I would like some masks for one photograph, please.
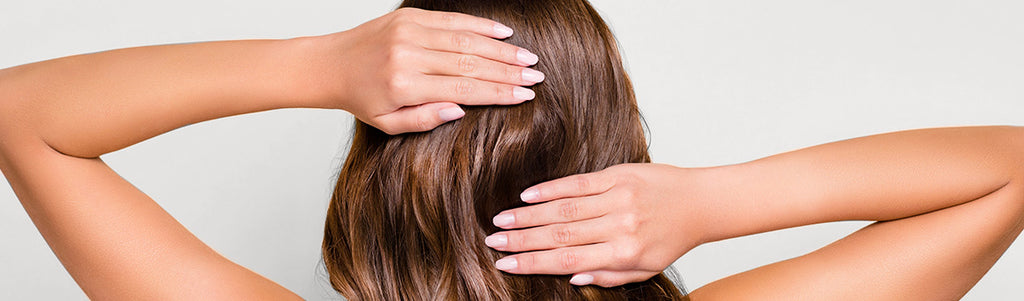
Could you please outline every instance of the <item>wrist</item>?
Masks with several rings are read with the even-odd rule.
[[[337,53],[332,53],[329,48],[330,39],[332,35],[324,36],[310,36],[293,38],[279,41],[275,56],[283,63],[280,65],[283,87],[291,97],[290,107],[305,108],[342,109],[339,97],[346,94],[343,90],[344,82],[336,76],[338,69]]]
[[[343,57],[344,51],[337,46],[347,44],[343,41],[347,38],[344,31],[325,35],[300,37],[284,40],[286,50],[289,54],[289,71],[293,89],[296,95],[300,95],[300,104],[304,107],[330,109],[349,110],[347,105],[350,85],[345,73],[347,62]]]
[[[689,199],[685,201],[694,213],[692,217],[700,231],[699,244],[703,244],[741,236],[753,222],[752,210],[742,200],[748,198],[742,194],[749,189],[744,184],[743,173],[745,169],[741,164],[699,168],[691,169],[686,181],[690,182],[691,191],[687,195]]]
[[[695,234],[696,243],[693,247],[723,239],[719,233],[725,225],[721,225],[721,220],[715,212],[721,193],[718,185],[722,180],[722,173],[718,167],[684,168],[678,166],[681,176],[674,180],[675,183],[687,183],[684,185],[680,184],[679,187],[686,187],[686,191],[675,194],[681,198],[673,201],[678,204],[683,204],[682,212],[689,212],[686,217],[691,222],[686,226],[696,231],[687,231]]]

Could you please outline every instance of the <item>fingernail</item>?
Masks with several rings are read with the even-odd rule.
[[[494,217],[492,221],[493,222],[495,226],[502,227],[512,226],[515,222],[515,216],[511,214],[507,213],[503,213]]]
[[[507,236],[502,234],[495,234],[485,238],[485,243],[488,247],[497,248],[501,248],[507,246]]]
[[[528,66],[535,65],[539,61],[539,57],[537,55],[530,52],[524,49],[520,49],[517,53],[517,59],[519,62]]]
[[[520,196],[522,201],[527,202],[533,201],[539,198],[539,192],[535,189],[527,189],[527,190],[523,192]]]
[[[465,112],[459,107],[454,107],[450,108],[443,109],[438,112],[439,117],[445,122],[446,122],[458,119],[464,116]]]
[[[512,36],[514,32],[513,29],[501,24],[496,24],[493,26],[493,30],[497,37],[506,38]]]
[[[513,88],[513,97],[517,100],[531,100],[535,98],[535,92],[529,89],[517,86]]]
[[[571,278],[569,282],[574,285],[581,286],[588,285],[592,283],[594,279],[594,277],[590,275],[586,274],[578,274],[571,277]]]
[[[514,269],[517,267],[517,260],[514,258],[503,258],[496,261],[495,266],[497,269],[506,271]]]
[[[546,76],[542,72],[532,69],[524,68],[521,75],[523,80],[534,83],[538,83],[544,80]]]

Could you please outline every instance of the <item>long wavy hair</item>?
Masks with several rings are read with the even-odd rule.
[[[515,35],[505,41],[538,53],[541,62],[533,67],[547,74],[547,80],[533,87],[537,98],[519,105],[465,107],[465,117],[427,132],[391,136],[357,120],[350,151],[341,171],[328,211],[322,248],[324,261],[332,287],[351,300],[684,300],[685,296],[663,273],[643,282],[611,288],[570,286],[567,276],[506,274],[494,267],[494,261],[508,254],[488,248],[483,241],[488,234],[500,231],[491,224],[491,217],[504,210],[525,205],[518,198],[520,192],[533,184],[574,174],[592,172],[621,163],[649,162],[643,127],[630,80],[626,74],[612,34],[597,12],[584,0],[405,0],[401,6],[444,11],[454,11],[493,19],[516,29]]]

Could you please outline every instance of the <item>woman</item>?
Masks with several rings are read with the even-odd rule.
[[[650,162],[636,101],[610,31],[596,11],[585,0],[511,1],[471,0],[405,0],[401,6],[432,10],[453,11],[489,18],[518,29],[518,33],[505,41],[538,53],[543,62],[533,67],[547,75],[545,82],[533,86],[537,98],[516,106],[489,106],[468,108],[465,117],[425,133],[389,135],[358,121],[349,154],[338,181],[327,216],[323,255],[332,286],[350,300],[680,300],[685,297],[666,276],[655,273],[640,282],[612,288],[571,286],[567,277],[523,276],[503,273],[492,263],[503,255],[486,247],[484,237],[498,230],[489,219],[499,211],[523,205],[516,196],[520,190],[538,182],[582,172],[597,171],[616,164]]]
[[[66,241],[62,244],[61,240],[75,239],[77,230],[86,230],[87,232],[104,232],[103,227],[90,227],[97,224],[117,224],[131,218],[131,216],[102,215],[104,212],[110,211],[111,206],[137,206],[150,200],[140,196],[140,194],[118,179],[96,159],[81,159],[75,156],[82,146],[88,146],[92,139],[81,139],[86,142],[63,144],[61,147],[40,146],[37,142],[40,141],[58,144],[61,138],[47,138],[47,140],[40,140],[41,137],[52,136],[55,132],[69,131],[76,127],[66,126],[55,129],[45,130],[52,124],[40,120],[54,120],[53,118],[48,119],[39,112],[46,112],[45,110],[35,110],[41,105],[38,102],[19,101],[18,105],[11,105],[13,102],[7,99],[59,100],[64,98],[55,98],[47,93],[15,93],[12,90],[33,91],[29,80],[28,83],[23,82],[16,86],[23,87],[18,90],[5,85],[3,89],[4,98],[1,122],[3,126],[0,134],[4,135],[2,140],[4,142],[1,147],[3,150],[2,163],[4,173],[15,187],[23,203],[27,203],[26,208],[37,222],[41,224],[40,229],[46,236],[48,232],[50,235],[47,237],[51,244],[55,244],[54,249],[65,264],[72,263],[67,266],[70,273],[79,275],[75,277],[83,284],[83,288],[97,299],[106,295],[101,294],[126,294],[128,297],[147,298],[181,296],[175,294],[193,293],[193,297],[203,293],[237,293],[237,294],[260,294],[267,293],[268,295],[258,295],[254,297],[266,297],[275,291],[274,286],[267,284],[265,280],[246,280],[253,279],[243,275],[250,275],[242,271],[237,266],[232,266],[230,263],[225,263],[223,259],[216,258],[216,256],[211,256],[209,251],[206,252],[191,252],[198,255],[188,256],[187,254],[170,254],[169,256],[153,256],[153,252],[117,252],[133,244],[146,244],[147,235],[160,235],[160,231],[150,232],[147,235],[132,236],[135,240],[123,240],[124,236],[117,237],[117,234],[131,235],[133,228],[146,228],[140,226],[154,226],[168,221],[174,222],[167,217],[162,219],[143,219],[145,223],[128,223],[135,227],[121,227],[111,230],[113,227],[107,229],[106,233],[99,233],[97,236],[88,236],[90,233],[85,233],[85,237],[79,237],[70,245]],[[918,149],[921,152],[914,153],[914,155],[921,155],[921,160],[911,160],[907,164],[912,167],[929,167],[943,162],[955,168],[963,168],[963,171],[969,174],[980,175],[980,177],[971,177],[956,184],[967,183],[963,187],[970,186],[971,179],[994,180],[997,184],[1000,177],[1008,174],[1014,174],[1011,170],[1003,170],[1002,168],[1011,168],[1018,158],[1012,154],[1018,149],[1019,136],[1013,129],[980,128],[980,129],[958,129],[957,131],[952,130],[936,130],[927,132],[930,134],[928,139],[917,139],[911,142],[924,142],[920,147],[931,145],[932,146],[940,146],[939,149],[953,149],[959,151],[954,155],[962,155],[962,158],[952,158],[956,160],[948,161],[946,157],[928,157],[935,148],[928,149],[927,151]],[[674,181],[668,181],[659,184],[650,179],[657,175],[659,167],[646,165],[621,166],[602,172],[603,175],[632,174],[632,177],[624,177],[625,179],[633,179],[634,188],[646,184],[649,188],[673,187],[683,189]],[[774,285],[789,284],[790,286],[765,287],[771,293],[793,294],[795,293],[813,293],[810,289],[814,289],[815,287],[803,285],[791,277],[778,277],[778,282],[771,282],[774,279],[768,276],[786,276],[778,271],[769,269],[759,275],[746,276],[745,279],[765,281]],[[914,146],[904,141],[902,145],[900,139],[884,140],[883,137],[864,138],[852,146],[860,146],[851,150],[865,151],[865,154],[879,155],[885,152],[879,150],[877,146],[895,143],[905,147],[898,147],[897,150],[906,150]],[[883,293],[889,293],[907,287],[918,288],[915,283],[892,282],[894,287],[886,287],[885,285],[876,285],[880,283],[870,283],[872,275],[860,275],[862,278],[850,278],[851,280],[864,280],[856,285],[845,283],[845,287],[859,287],[871,285],[872,288],[882,288]],[[220,277],[207,278],[210,282],[205,285],[201,278],[198,282],[195,278],[174,278],[181,277],[182,272],[187,272],[177,266],[195,267],[196,261],[208,264],[202,268],[204,272],[213,271],[213,274]],[[115,178],[113,181],[121,184],[115,187],[120,189],[98,189],[97,186],[105,183],[82,183],[83,179],[91,179],[106,176],[107,178]],[[540,186],[540,192],[530,201],[558,198],[559,196],[571,195],[573,193],[550,193],[559,189],[551,190],[544,187],[559,187],[559,185],[554,186]],[[189,246],[197,243],[194,239],[182,239],[177,241],[179,243],[170,246],[165,245],[158,249],[159,252],[180,252],[180,246]],[[104,260],[118,264],[145,261],[145,265],[125,265],[129,271],[112,271],[111,268],[103,269]],[[780,156],[773,160],[765,160],[761,162],[773,162],[778,164],[795,164],[796,167],[806,166],[806,164],[799,164],[801,160],[782,160],[778,158],[802,158],[806,160],[808,156]],[[663,171],[664,179],[672,180],[682,177],[679,174],[693,175],[697,172],[679,172],[674,168],[661,168]],[[504,267],[512,272],[545,272],[538,269],[525,270],[530,267],[528,260],[519,260],[516,268],[509,269],[507,264]],[[619,282],[633,281],[650,276],[649,267],[642,272],[629,272],[625,274],[638,274],[633,277],[621,277]],[[5,71],[3,76],[5,84],[10,78],[29,77],[27,74],[39,74],[39,71],[18,73],[9,70]],[[824,287],[817,292],[821,294],[818,299],[844,299],[837,295],[829,295],[830,289],[835,289],[836,287]],[[504,227],[514,227],[516,222],[528,222],[522,214],[512,214],[518,218],[511,223],[508,223],[509,219],[498,219]],[[103,200],[110,197],[109,195],[99,195],[108,193],[123,193],[129,196],[118,198],[119,204],[110,204],[111,202],[103,202]],[[594,284],[611,285],[617,281],[607,281],[608,278],[601,278],[601,272],[590,273],[594,277]],[[636,190],[625,190],[626,185],[616,185],[605,193],[635,193]],[[1013,202],[999,202],[996,214],[1012,213],[1014,210],[1006,210]],[[594,264],[582,268],[591,270],[607,269],[607,261],[599,260]],[[162,287],[167,283],[175,283],[175,288],[181,287],[183,282],[193,289],[187,292],[179,292],[176,289]],[[771,190],[758,190],[757,188],[787,187],[788,188],[794,187],[791,183],[786,185],[767,185],[767,187],[755,187],[750,190],[751,193],[771,191]],[[894,213],[880,219],[895,219],[902,214],[912,214],[906,212],[908,209],[894,210]],[[102,218],[104,223],[91,223],[82,218],[75,218],[84,213],[92,218]],[[634,204],[645,204],[640,202],[653,202],[653,198],[646,198],[636,193],[636,198],[619,198],[620,199],[640,200]],[[921,132],[894,134],[897,138],[907,138],[909,136],[923,138]],[[662,211],[671,211],[679,214],[693,209],[670,209],[679,208],[679,206],[662,207]],[[886,252],[878,252],[878,256],[872,259],[901,259],[894,256],[895,254],[886,254]],[[863,240],[849,240],[851,242],[844,245],[864,245],[866,248],[874,245]],[[908,276],[927,276],[927,271],[913,271],[908,269],[906,273]],[[828,147],[827,148],[817,148],[823,154],[840,151],[842,148]],[[709,294],[715,291],[711,286],[700,289],[694,295]],[[89,254],[74,254],[77,253],[74,248],[81,247],[79,252],[89,253],[89,248],[102,249],[93,251],[101,254],[93,254],[94,257],[89,257]],[[119,127],[118,130],[123,130],[131,133],[133,130],[139,131],[158,131],[152,129],[134,129],[134,127]],[[56,200],[74,199],[75,203],[60,204],[61,206],[52,206]],[[34,193],[42,196],[55,196],[48,207],[45,198],[32,197]],[[740,206],[751,204],[742,202],[735,202],[737,209],[751,208],[753,206]],[[104,285],[135,288],[135,289],[117,290],[117,288],[102,288]],[[852,271],[863,266],[837,268],[838,271]],[[62,218],[47,220],[46,214],[60,215],[63,212]],[[60,77],[75,77],[58,71],[49,75],[59,75]],[[588,215],[582,210],[567,210],[565,212],[578,212],[581,217]],[[938,218],[940,222],[934,224],[950,224],[950,219]],[[173,264],[165,262],[166,266],[153,266],[169,260],[167,258],[174,258]],[[90,187],[90,189],[78,189],[79,193],[76,193],[74,186],[78,185]],[[730,287],[728,285],[717,285],[719,293]],[[668,247],[669,253],[680,252],[679,249],[685,248]],[[140,114],[159,114],[160,112],[146,112],[146,110],[135,111]],[[952,139],[953,143],[944,144],[935,140]],[[77,223],[63,226],[53,220]],[[72,177],[62,177],[63,180],[57,181],[58,176],[52,175],[58,173],[56,170],[60,170],[60,176],[70,176]],[[848,204],[839,202],[849,200],[831,199],[833,204]],[[823,269],[831,266],[819,266],[821,269],[811,269],[812,275],[814,271],[827,271]],[[551,269],[555,273],[562,273],[569,269]],[[675,240],[664,240],[665,245],[672,245]],[[80,202],[92,201],[88,206],[78,205]],[[63,207],[70,207],[77,212],[67,212]],[[35,91],[46,91],[51,89],[36,87]],[[92,126],[90,123],[78,123],[76,126]],[[940,282],[944,280],[926,279],[930,283]],[[636,227],[634,233],[642,229],[650,229],[649,227]],[[105,238],[107,241],[117,241],[119,244],[103,243]],[[660,257],[663,260],[667,255],[655,254],[652,257]],[[506,244],[507,250],[520,247]],[[887,284],[891,282],[884,282],[891,279],[879,279],[881,284]],[[756,177],[756,181],[749,181],[750,182],[764,181],[766,178]],[[898,298],[899,295],[886,295],[885,298]],[[684,232],[677,228],[667,228],[675,232]],[[733,195],[737,200],[743,200],[742,195]],[[147,291],[145,284],[150,284],[154,288]],[[91,147],[97,149],[111,148],[108,146]],[[74,133],[88,133],[88,128]],[[578,181],[572,183],[597,183],[598,181],[583,182]],[[52,235],[53,233],[71,234],[66,236]],[[750,210],[737,210],[737,215]],[[593,176],[584,176],[583,179],[594,179]],[[111,260],[107,256],[115,254],[115,259]],[[76,114],[84,113],[81,110],[73,110]],[[731,188],[744,187],[739,185],[730,185]],[[159,271],[159,275],[151,275],[153,271]],[[203,276],[206,273],[193,274],[193,276]],[[102,278],[102,280],[90,280],[92,277]],[[131,59],[130,54],[120,59]],[[94,122],[103,118],[87,119]],[[844,174],[841,171],[833,174],[841,176]],[[813,262],[806,260],[802,262],[812,262],[806,265],[813,266]],[[139,255],[150,255],[149,257],[134,257]],[[146,124],[138,121],[132,125]],[[78,156],[90,157],[85,151],[86,155],[79,154]],[[851,146],[851,143],[841,144],[842,146]],[[687,199],[703,199],[695,196]],[[626,260],[627,264],[630,257],[621,257]],[[691,196],[699,195],[697,193],[686,194]],[[961,227],[963,224],[954,224],[955,227]],[[134,141],[123,142],[121,144],[129,144]],[[528,193],[526,199],[535,194]],[[224,279],[235,279],[235,281],[224,281]],[[603,198],[595,197],[590,199],[598,200]],[[753,292],[765,293],[762,291],[752,290]],[[773,175],[785,175],[786,173],[772,174]],[[922,198],[930,197],[931,195],[923,195]],[[971,202],[973,203],[986,198],[982,198]],[[830,218],[819,218],[821,220],[834,219]],[[843,283],[836,279],[835,284]],[[735,292],[743,292],[739,289],[734,289]],[[85,176],[73,176],[86,173]],[[710,188],[709,191],[721,191]],[[966,206],[971,208],[977,208],[978,206]],[[726,216],[722,216],[722,221],[726,220]],[[971,234],[973,230],[964,230]],[[227,282],[232,283],[233,285],[224,285]],[[723,228],[723,231],[730,229],[730,227]],[[721,211],[708,210],[713,213]],[[506,240],[506,242],[514,242],[515,240]],[[206,295],[206,298],[217,298]],[[767,164],[763,166],[771,166],[775,164]],[[908,193],[917,193],[921,191],[914,191]],[[108,93],[117,91],[102,91]],[[967,137],[973,137],[969,142]],[[870,168],[880,168],[878,165]],[[602,194],[592,194],[600,197]],[[790,219],[788,224],[794,224]],[[786,299],[787,296],[782,296],[781,299]],[[839,209],[849,208],[840,206]],[[943,288],[938,291],[946,292]],[[68,92],[67,90],[54,92]],[[99,238],[97,243],[93,239]],[[601,244],[594,244],[598,248]],[[216,50],[216,47],[207,50]],[[26,70],[32,67],[21,68]],[[1006,187],[1015,187],[1008,184]],[[1003,216],[998,214],[990,216]],[[963,285],[957,286],[959,290]],[[109,240],[108,235],[113,235]],[[185,124],[185,121],[177,125]],[[607,185],[610,182],[602,182]],[[574,208],[566,205],[566,208]],[[1014,234],[1010,231],[1006,234]],[[671,237],[671,234],[663,237]],[[182,253],[188,253],[189,249]],[[628,271],[628,268],[620,269]],[[921,286],[927,289],[929,286]],[[1003,193],[993,195],[1004,195]],[[714,200],[715,198],[704,198]],[[501,241],[496,239],[490,241]],[[135,293],[140,295],[129,295]],[[150,204],[149,207],[156,207]],[[165,292],[167,295],[160,295]],[[918,298],[925,298],[917,295]],[[129,92],[139,92],[139,91],[129,91]],[[19,95],[18,97],[9,95]],[[212,97],[215,101],[217,97]],[[968,164],[958,164],[968,162]],[[744,166],[754,166],[753,164]],[[35,209],[28,208],[34,206]],[[928,236],[928,237],[938,237],[938,236]],[[103,136],[94,136],[102,138]],[[886,208],[877,208],[881,210]],[[501,245],[492,243],[492,245]],[[696,227],[688,228],[697,229]]]

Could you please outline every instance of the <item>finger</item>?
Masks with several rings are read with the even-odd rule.
[[[410,132],[420,132],[430,130],[446,122],[461,118],[466,114],[457,104],[442,102],[430,103],[402,108],[394,112],[377,117],[372,122],[374,126],[391,135]]]
[[[601,270],[608,268],[613,257],[612,250],[606,243],[525,253],[508,256],[498,260],[495,264],[498,269],[513,274],[537,274],[560,275],[577,273],[586,271]]]
[[[539,57],[528,50],[497,40],[493,39],[470,32],[463,31],[433,30],[427,29],[422,33],[428,36],[422,39],[419,46],[429,49],[438,51],[476,55],[485,58],[514,65],[527,66],[535,65],[539,61]]]
[[[512,209],[504,211],[495,216],[492,221],[494,225],[506,229],[510,229],[530,227],[559,223],[564,223],[593,218],[606,214],[610,205],[608,199],[598,196],[590,196],[586,197],[561,199],[545,203]]]
[[[614,184],[612,177],[608,176],[606,172],[592,172],[594,173],[579,174],[561,178],[542,183],[531,187],[525,190],[520,196],[523,201],[529,203],[535,203],[570,197],[578,197],[592,195],[602,193],[608,191]]]
[[[603,287],[612,287],[624,285],[629,283],[633,283],[645,281],[658,274],[658,272],[640,271],[613,271],[606,270],[602,271],[594,271],[575,274],[570,279],[570,283],[577,286],[590,285],[595,285]]]
[[[616,233],[614,223],[599,218],[595,218],[572,223],[556,224],[516,231],[500,232],[488,236],[485,240],[486,245],[500,251],[513,252],[519,252],[551,249],[585,245],[603,242],[607,241],[609,236]]]
[[[509,37],[514,33],[512,29],[498,22],[488,19],[455,12],[449,12],[433,11],[410,8],[399,9],[399,13],[409,13],[410,17],[416,22],[424,26],[453,31],[467,31],[493,38],[502,39]]]
[[[426,75],[414,88],[425,92],[420,94],[416,104],[434,102],[452,102],[467,105],[509,105],[516,104],[535,98],[535,92],[527,88],[513,85],[502,84],[462,77]]]
[[[529,86],[543,81],[545,76],[542,72],[532,69],[519,66],[510,65],[489,59],[469,54],[458,54],[449,52],[427,51],[422,61],[426,65],[423,71],[427,74],[434,75],[461,76],[492,82],[523,86]]]

